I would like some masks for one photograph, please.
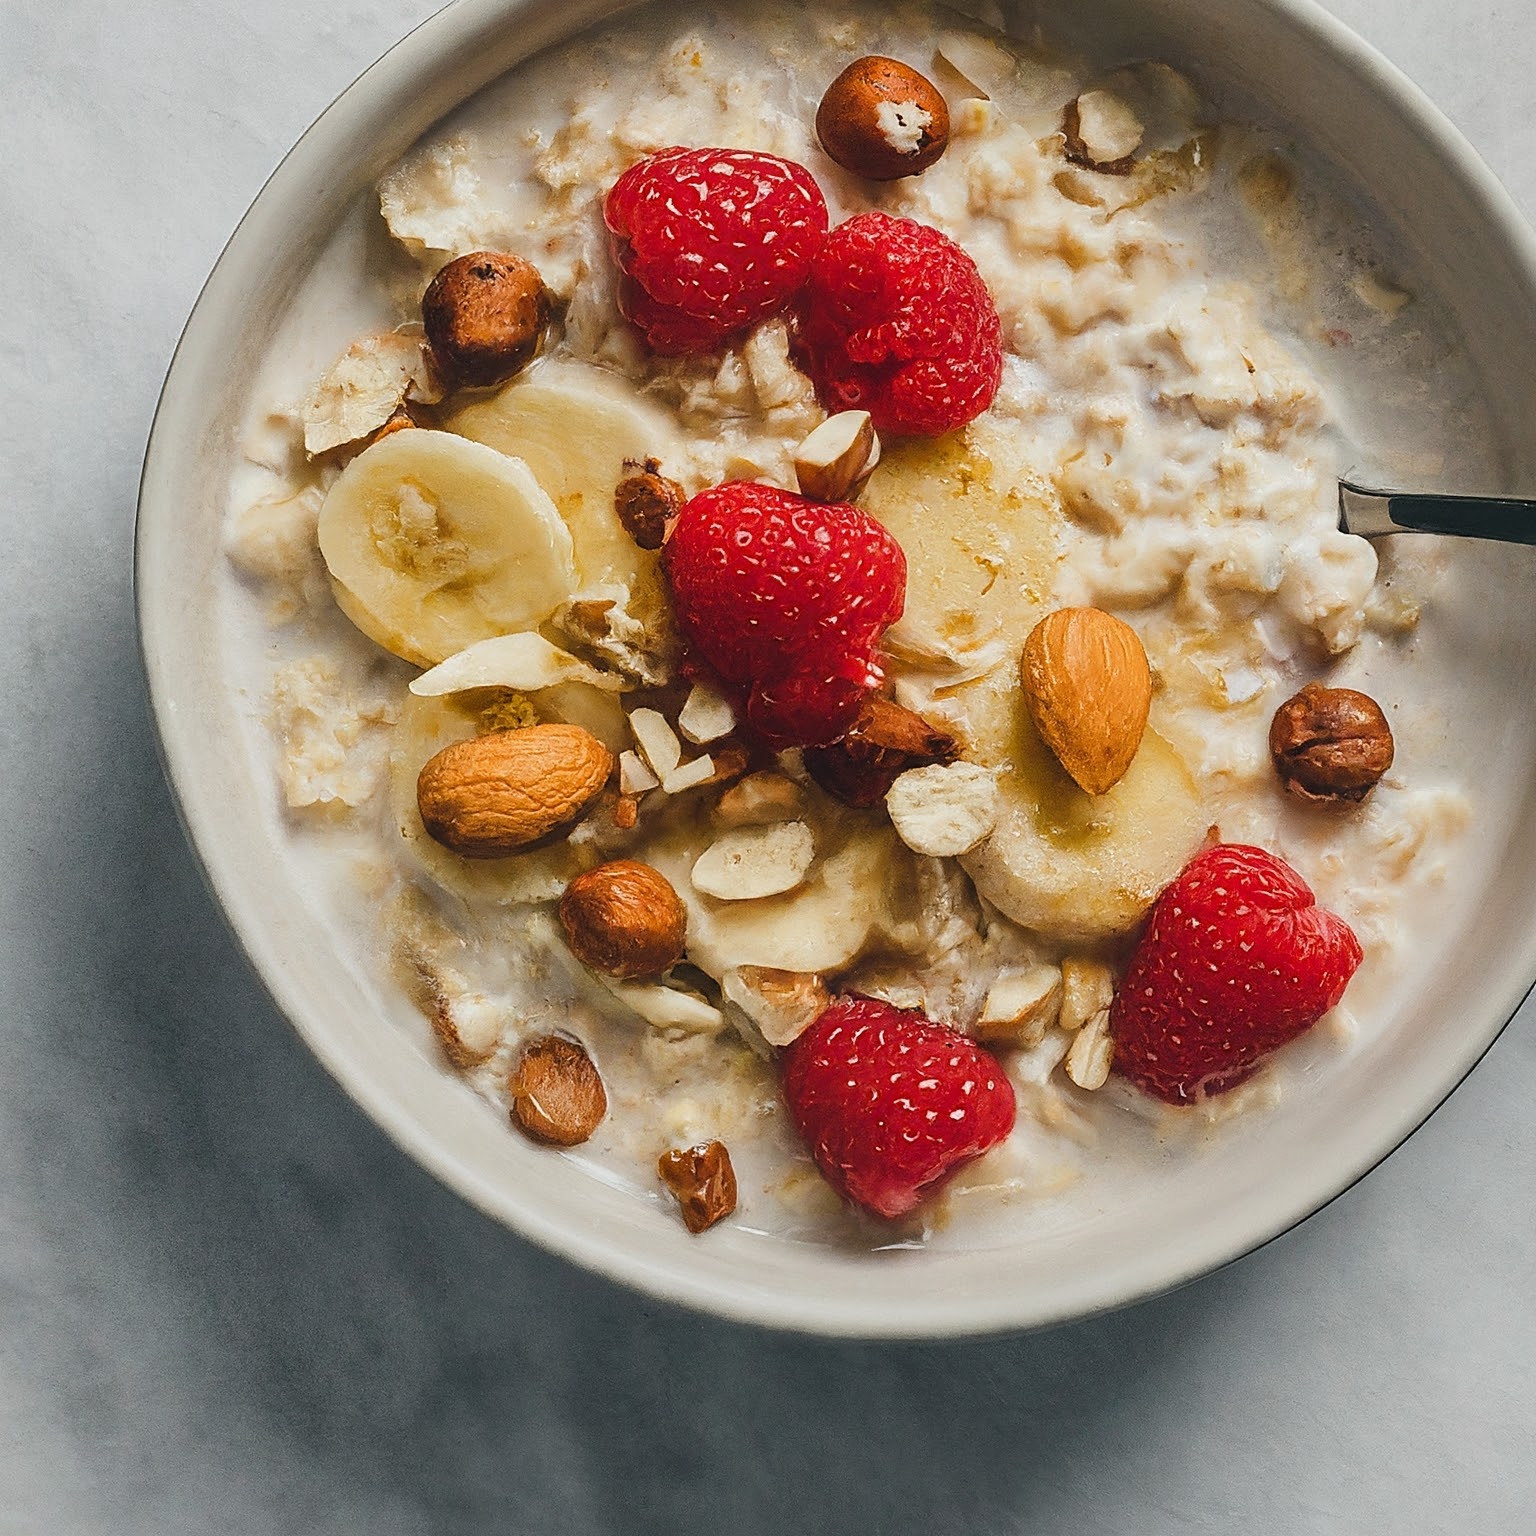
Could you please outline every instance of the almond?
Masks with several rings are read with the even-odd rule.
[[[1090,169],[1109,174],[1128,174],[1133,166],[1133,155],[1143,142],[1145,128],[1130,107],[1109,91],[1092,90],[1082,93],[1064,109],[1062,130],[1067,158]]]
[[[497,858],[513,854],[579,818],[600,794],[614,770],[614,758],[597,738],[581,727],[564,724],[543,724],[497,731],[448,746],[427,762],[417,780],[417,802],[423,825],[431,838],[467,858]]]
[[[805,769],[825,792],[849,805],[862,808],[880,803],[901,773],[917,767],[955,762],[960,748],[955,738],[913,711],[879,695],[867,698],[857,721],[843,740],[829,747],[809,749],[804,752]]]
[[[558,1035],[546,1035],[529,1041],[508,1080],[512,1118],[531,1138],[551,1145],[572,1146],[587,1141],[607,1112],[607,1096],[598,1070],[580,1041]]]
[[[614,860],[572,879],[560,901],[559,916],[571,952],[584,964],[608,976],[623,979],[656,976],[670,968],[682,955],[686,933],[686,910],[672,885],[657,869],[635,860]]]
[[[734,1211],[737,1200],[736,1179],[728,1150],[722,1142],[715,1140],[687,1148],[667,1150],[658,1160],[658,1176],[677,1198],[684,1223],[691,1233],[700,1233]]]
[[[1024,645],[1021,672],[1026,706],[1038,732],[1071,778],[1090,795],[1106,794],[1126,773],[1141,743],[1148,722],[1151,694],[1151,673],[1144,648],[1134,629],[1118,618],[1095,608],[1064,608],[1049,615],[1033,628]]]
[[[692,867],[691,882],[696,890],[720,900],[752,900],[781,894],[797,888],[804,880],[814,859],[815,847],[812,831],[804,822],[792,821],[745,827],[727,831],[699,856]]]
[[[888,57],[872,55],[855,60],[830,84],[818,107],[815,124],[822,147],[835,162],[859,176],[874,180],[892,180],[920,173],[940,158],[948,144],[950,124],[946,101],[934,84],[912,67]]]
[[[839,503],[851,500],[867,480],[879,462],[880,448],[869,411],[853,410],[838,413],[826,419],[806,437],[795,451],[793,465],[799,492],[809,500],[826,503]]]
[[[726,972],[722,980],[722,989],[726,997],[748,1015],[770,1046],[786,1047],[802,1034],[831,1003],[830,992],[819,974],[748,965]]]

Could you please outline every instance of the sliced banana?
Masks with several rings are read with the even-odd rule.
[[[599,861],[595,852],[564,839],[498,860],[465,860],[434,841],[424,829],[417,806],[416,781],[423,765],[444,747],[477,734],[483,722],[475,709],[450,698],[407,695],[402,703],[390,766],[390,815],[408,862],[438,885],[462,897],[502,904],[534,903],[558,899],[571,879]]]
[[[572,596],[577,584],[571,537],[556,508],[525,462],[450,433],[416,429],[387,435],[353,459],[329,491],[319,517],[318,538],[338,603],[355,625],[388,650],[419,665],[430,666],[486,638],[538,627]]]
[[[491,398],[465,406],[447,421],[449,430],[524,460],[555,504],[571,533],[582,589],[616,585],[630,590],[629,611],[646,623],[666,609],[657,553],[640,549],[619,523],[613,497],[628,462],[654,457],[667,466],[679,458],[678,434],[669,416],[617,376],[586,364],[564,360],[545,360],[512,381]]]
[[[1095,941],[1127,932],[1198,847],[1209,822],[1196,787],[1181,758],[1167,741],[1149,729],[1128,772],[1106,796],[1089,796],[1072,783],[1035,732],[1009,667],[964,690],[973,756],[999,769],[997,819],[991,838],[960,860],[980,894],[1015,922],[1050,939],[1074,943]]]

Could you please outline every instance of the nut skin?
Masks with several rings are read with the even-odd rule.
[[[424,828],[435,841],[467,858],[498,858],[514,854],[580,817],[598,797],[615,769],[615,760],[602,743],[581,727],[563,724],[543,724],[496,731],[449,745],[429,760],[417,778],[417,804]]]
[[[930,724],[922,716],[886,698],[872,695],[864,704],[856,723],[843,740],[829,747],[806,749],[803,760],[807,773],[826,793],[856,809],[880,804],[900,774],[917,767],[954,762],[960,754],[959,744],[952,735]]]
[[[668,879],[653,867],[634,860],[614,860],[576,877],[567,887],[558,907],[569,950],[584,964],[601,973],[624,981],[657,976],[681,959],[686,939],[686,909]]]
[[[615,492],[615,510],[621,524],[639,548],[650,551],[659,550],[664,542],[669,523],[680,511],[688,497],[680,484],[661,475],[659,461],[649,457],[643,463],[627,462],[625,468],[633,471],[618,483]]]
[[[1097,608],[1074,607],[1057,610],[1040,621],[1025,640],[1021,662],[1021,679],[1026,706],[1037,731],[1070,777],[1089,795],[1104,795],[1124,776],[1140,746],[1147,727],[1152,689],[1150,666],[1137,631],[1123,621]]]
[[[553,1146],[572,1147],[588,1140],[607,1113],[607,1095],[600,1076],[589,1054],[579,1041],[559,1035],[545,1035],[529,1041],[508,1080],[512,1120],[534,1140]]]
[[[507,253],[481,251],[452,260],[437,273],[422,299],[422,317],[434,363],[448,382],[479,387],[500,384],[522,370],[535,355],[550,317],[549,299],[538,270],[523,258]]]
[[[699,1234],[733,1212],[737,1202],[737,1184],[729,1153],[723,1142],[715,1140],[683,1149],[670,1149],[658,1158],[658,1175],[677,1198],[684,1223],[690,1233]]]
[[[825,151],[837,164],[868,180],[887,181],[918,174],[936,162],[946,149],[950,133],[949,113],[944,97],[925,76],[897,60],[873,54],[854,61],[837,76],[823,96],[816,115],[816,132]],[[930,117],[921,130],[915,148],[909,152],[890,142],[880,124],[878,111],[884,102],[896,107],[911,104]]]
[[[1383,710],[1369,696],[1352,689],[1328,687],[1313,681],[1278,708],[1270,726],[1269,743],[1272,760],[1287,792],[1306,802],[1320,804],[1355,804],[1361,802],[1392,765],[1395,743]]]

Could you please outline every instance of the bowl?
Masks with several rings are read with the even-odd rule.
[[[215,597],[225,576],[220,515],[235,459],[236,432],[269,340],[341,218],[367,197],[374,180],[441,116],[522,58],[626,7],[592,0],[456,0],[378,61],[313,125],[257,197],[205,285],[171,365],[145,458],[135,564],[142,648],[169,778],[214,895],[276,1002],[345,1090],[412,1156],[489,1215],[567,1258],[662,1298],[743,1320],[836,1336],[941,1336],[1040,1325],[1111,1308],[1177,1285],[1244,1254],[1319,1209],[1405,1139],[1475,1066],[1536,978],[1536,627],[1521,622],[1530,579],[1521,553],[1460,546],[1424,676],[1447,676],[1423,714],[1478,796],[1478,816],[1458,858],[1458,901],[1406,1002],[1366,1049],[1350,1054],[1277,1112],[1235,1125],[1213,1155],[1173,1167],[1151,1153],[1145,1180],[1109,1188],[1010,1245],[872,1252],[788,1241],[733,1224],[693,1239],[666,1210],[510,1136],[496,1114],[466,1113],[467,1089],[428,1057],[417,1033],[381,1025],[364,976],[317,938],[324,926],[269,804],[268,780],[244,732]],[[1075,26],[1113,39],[1124,56],[1159,55],[1185,68],[1232,109],[1281,125],[1369,201],[1453,321],[1490,413],[1497,457],[1508,484],[1536,484],[1528,424],[1536,413],[1536,239],[1468,144],[1402,75],[1309,0],[1228,0],[1215,27],[1207,0],[1142,0],[1075,8]]]

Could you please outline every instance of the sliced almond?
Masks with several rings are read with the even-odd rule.
[[[864,411],[845,411],[827,418],[802,441],[794,455],[794,469],[801,494],[811,500],[830,503],[849,501],[863,485],[879,461],[879,445],[870,414]]]
[[[473,689],[493,687],[533,693],[576,681],[612,693],[625,687],[624,679],[597,670],[533,632],[498,636],[477,642],[419,675],[408,684],[411,693],[424,697],[443,696]]]
[[[1113,1001],[1115,982],[1114,972],[1103,962],[1092,958],[1068,957],[1063,961],[1061,969],[1062,997],[1058,1026],[1069,1031],[1077,1031],[1099,1013],[1108,1009]]]
[[[1058,1016],[1063,990],[1061,971],[1054,965],[1036,964],[1020,969],[1001,972],[988,990],[974,1031],[978,1038],[988,1041],[1004,1041],[1023,1046],[1038,1044]]]
[[[634,750],[624,750],[619,757],[620,790],[625,795],[641,795],[659,787],[660,781],[647,764]]]
[[[757,1027],[768,1044],[778,1047],[790,1045],[830,1004],[831,996],[820,975],[760,966],[743,966],[727,972],[722,979],[722,989],[726,997],[740,1008]]]
[[[1066,1057],[1066,1074],[1077,1087],[1095,1092],[1107,1082],[1113,1060],[1114,1042],[1108,1031],[1108,1010],[1104,1009],[1095,1014],[1075,1035]]]
[[[915,852],[934,857],[957,857],[974,849],[990,835],[996,823],[998,797],[996,780],[990,769],[961,760],[950,764],[936,764],[910,770],[898,776],[886,797],[886,806],[893,825],[904,843]]]
[[[633,710],[629,717],[631,731],[648,765],[663,783],[669,774],[675,771],[681,762],[682,750],[680,741],[665,717],[658,711],[648,708]]]
[[[684,1224],[691,1233],[700,1233],[733,1212],[737,1203],[737,1183],[728,1150],[721,1141],[714,1141],[665,1152],[658,1160],[658,1176],[677,1199]]]
[[[1097,171],[1113,174],[1127,174],[1132,166],[1132,157],[1143,141],[1145,128],[1133,110],[1117,96],[1106,90],[1090,90],[1079,95],[1065,108],[1062,128],[1068,158]]]
[[[561,1035],[545,1035],[529,1041],[508,1081],[513,1120],[533,1139],[555,1146],[573,1146],[588,1140],[607,1112],[607,1097],[599,1072],[581,1042]]]
[[[716,765],[711,755],[702,756],[680,765],[662,778],[662,790],[669,795],[675,795],[714,781],[716,776]]]
[[[724,737],[734,730],[737,723],[735,711],[730,701],[705,684],[694,684],[678,715],[677,729],[685,739],[696,745],[705,745]]]
[[[613,995],[654,1028],[686,1034],[715,1034],[726,1028],[726,1020],[720,1010],[695,993],[660,984],[637,984],[610,980],[606,983]]]
[[[1026,638],[1021,671],[1026,706],[1039,734],[1073,780],[1088,794],[1104,795],[1124,776],[1139,748],[1147,726],[1152,688],[1150,667],[1139,635],[1125,622],[1096,608],[1065,608],[1046,616]]]
[[[719,837],[694,863],[690,877],[696,890],[722,900],[749,900],[782,894],[801,885],[814,860],[814,840],[810,828],[801,821],[738,828]]]

